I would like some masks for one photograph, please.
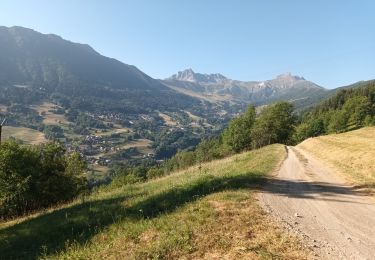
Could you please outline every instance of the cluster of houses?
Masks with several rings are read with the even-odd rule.
[[[86,162],[90,164],[104,166],[108,166],[110,162],[111,164],[111,159],[110,159],[106,157],[99,157],[97,158],[93,157],[89,157],[85,156],[84,159],[85,157]]]

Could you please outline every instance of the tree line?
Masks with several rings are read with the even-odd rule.
[[[293,113],[293,105],[287,102],[279,102],[263,108],[257,116],[257,114],[254,106],[249,106],[245,113],[231,120],[223,132],[217,137],[206,139],[199,143],[195,149],[191,151],[179,151],[171,158],[165,162],[159,165],[150,167],[139,166],[130,168],[118,167],[112,173],[114,177],[111,185],[115,186],[142,181],[165,175],[177,170],[184,169],[190,166],[221,158],[244,151],[258,148],[275,143],[281,143],[288,144],[292,143],[292,138],[297,118]]]
[[[339,133],[357,129],[366,126],[371,126],[375,125],[375,81],[370,81],[358,88],[346,89],[341,90],[332,97],[324,101],[310,111],[303,114],[300,119],[298,125],[295,130],[294,139],[295,142],[300,142],[307,138],[326,134]]]

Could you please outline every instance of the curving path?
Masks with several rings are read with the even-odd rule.
[[[312,249],[312,258],[323,259],[375,259],[375,200],[351,187],[331,169],[303,151],[293,147],[286,147],[288,154],[276,177],[270,181],[259,195],[259,200],[264,209],[279,220],[284,223],[286,227],[303,237],[307,246]]]

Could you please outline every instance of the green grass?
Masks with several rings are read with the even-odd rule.
[[[193,167],[147,183],[128,185],[115,189],[106,187],[93,194],[84,201],[76,201],[68,205],[24,219],[14,221],[0,225],[0,258],[33,259],[172,259],[183,257],[212,259],[216,256],[239,257],[244,259],[269,258],[304,258],[304,254],[296,241],[277,228],[255,202],[253,192],[263,184],[266,176],[276,169],[286,154],[282,145],[273,145],[265,148],[205,164],[201,168]]]

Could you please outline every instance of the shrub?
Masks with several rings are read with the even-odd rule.
[[[30,211],[50,206],[54,204],[71,200],[86,188],[86,180],[82,176],[86,166],[77,153],[67,155],[63,147],[57,143],[50,143],[38,146],[25,146],[13,141],[4,142],[0,147],[0,218],[6,218],[24,214]]]

